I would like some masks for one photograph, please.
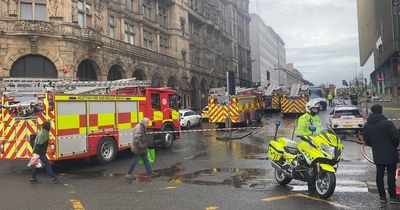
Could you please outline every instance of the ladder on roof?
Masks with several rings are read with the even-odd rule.
[[[290,94],[289,96],[292,97],[297,97],[299,94],[300,89],[301,85],[302,84],[296,83],[298,84],[293,84],[291,89]]]
[[[236,88],[236,94],[237,94],[248,91],[255,90],[255,88],[249,88],[240,87]]]
[[[212,88],[209,90],[209,94],[212,96],[217,96],[226,95],[226,89],[225,87],[221,87],[219,88]]]
[[[307,85],[302,85],[301,88],[302,91],[304,91],[308,90],[309,86]]]
[[[24,78],[5,78],[2,82],[4,89],[4,93],[25,95],[32,94],[36,94],[50,91],[51,92],[58,92],[72,94],[106,93],[107,90],[123,88],[130,87],[150,87],[150,81],[145,81],[137,80],[134,78],[117,80],[113,81],[70,81],[63,79],[46,79]]]
[[[276,89],[277,85],[275,84],[271,84],[268,88],[265,93],[265,95],[269,96],[273,94],[271,93]]]

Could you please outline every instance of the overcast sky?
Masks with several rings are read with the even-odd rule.
[[[282,37],[286,44],[287,58],[287,63],[294,63],[295,68],[299,69],[303,74],[305,78],[315,84],[328,83],[334,83],[340,86],[342,79],[350,80],[354,77],[355,62],[357,62],[357,71],[361,72],[359,66],[358,39],[358,30],[356,0],[250,0],[250,12],[258,14],[264,21],[267,25],[272,26],[277,33]]]

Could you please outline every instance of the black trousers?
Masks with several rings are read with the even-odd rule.
[[[390,198],[392,198],[396,197],[396,181],[395,183],[396,164],[391,164],[387,165],[383,164],[377,164],[376,166],[377,170],[376,177],[376,181],[380,197],[385,197],[386,195],[384,184],[384,182],[385,168],[387,171],[387,178],[388,190]]]

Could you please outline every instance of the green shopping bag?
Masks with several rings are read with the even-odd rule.
[[[155,149],[147,149],[147,156],[150,163],[151,164],[153,164],[155,161]],[[143,165],[144,163],[142,159],[140,159],[139,162],[139,164]]]

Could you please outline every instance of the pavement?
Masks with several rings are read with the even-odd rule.
[[[380,204],[375,185],[375,167],[364,158],[360,152],[360,146],[353,142],[355,133],[349,132],[344,133],[349,141],[344,141],[343,159],[339,164],[337,175],[337,187],[331,199],[323,200],[307,192],[307,185],[299,181],[292,181],[288,186],[284,187],[277,184],[274,177],[274,170],[266,156],[267,143],[274,137],[275,128],[272,123],[277,119],[282,119],[282,124],[278,132],[279,136],[291,137],[295,123],[295,117],[284,117],[277,115],[267,115],[261,128],[251,130],[252,134],[241,139],[226,141],[217,140],[216,136],[224,134],[216,131],[198,132],[201,127],[193,128],[193,132],[183,133],[181,139],[175,142],[171,150],[156,149],[156,162],[152,165],[155,175],[146,176],[144,167],[140,165],[134,170],[135,176],[133,180],[124,178],[132,155],[129,151],[119,152],[117,158],[113,163],[106,165],[96,165],[83,160],[57,162],[53,165],[56,173],[66,175],[61,184],[52,184],[50,179],[43,170],[39,176],[42,184],[29,185],[30,169],[26,167],[27,161],[8,161],[0,160],[0,185],[2,189],[0,196],[0,209],[154,209],[275,209],[323,210],[338,209],[400,209],[400,205]],[[327,122],[329,110],[321,112],[322,121]],[[389,111],[395,116],[400,115],[396,112]],[[367,148],[367,155],[371,155],[371,151]]]

